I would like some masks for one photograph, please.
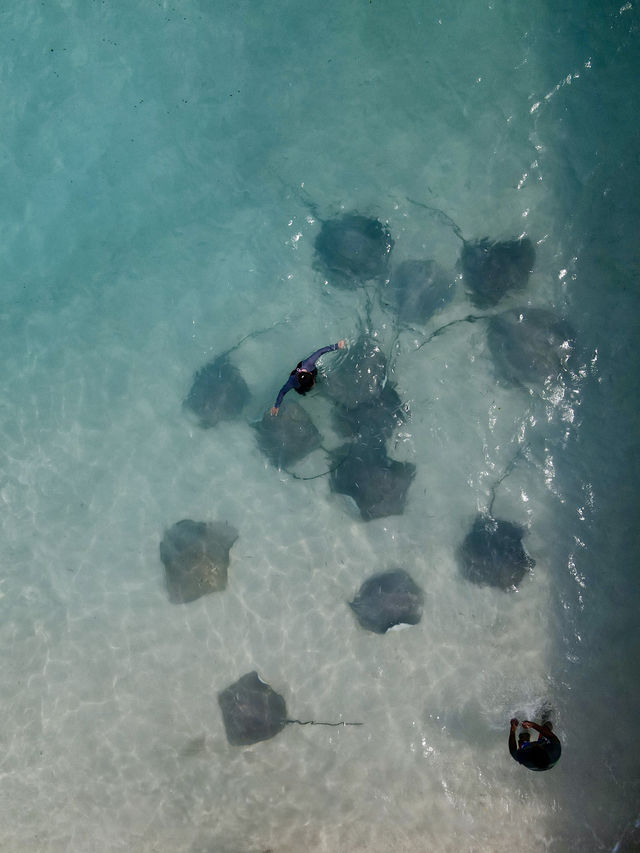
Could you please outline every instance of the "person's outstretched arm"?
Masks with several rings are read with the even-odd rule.
[[[523,728],[532,728],[539,733],[551,741],[559,742],[559,740],[551,728],[542,726],[534,722],[528,721],[523,721],[522,724]]]
[[[331,351],[334,351],[345,348],[345,341],[341,339],[341,340],[334,344],[321,348],[313,353],[301,362],[301,368],[308,371],[313,370],[318,359],[324,354]]]
[[[280,390],[277,396],[275,404],[271,410],[271,415],[277,415],[283,399],[286,393],[290,390],[295,387],[294,381],[295,377],[291,375],[288,380],[285,384]]]
[[[516,733],[518,722],[517,718],[512,718],[510,722],[510,731],[508,745],[509,743],[509,749],[511,756],[515,758],[515,755],[518,749],[516,741]]]

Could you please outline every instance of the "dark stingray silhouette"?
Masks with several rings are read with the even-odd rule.
[[[487,343],[492,355],[497,376],[506,382],[521,385],[528,389],[560,379],[569,372],[575,349],[575,333],[570,325],[548,309],[523,307],[492,315],[471,315],[451,321],[432,332],[416,349],[421,349],[436,337],[461,323],[474,323],[481,320],[487,322]]]
[[[542,384],[548,380],[558,378],[566,368],[573,351],[575,334],[571,326],[548,309],[523,307],[490,317],[487,333],[488,344],[498,372],[504,379],[525,385]]]
[[[293,465],[320,446],[321,436],[305,409],[294,401],[286,401],[276,416],[272,416],[269,412],[265,413],[261,421],[256,424],[258,446],[277,468],[285,469]]]
[[[195,375],[191,389],[182,406],[197,416],[200,426],[205,428],[216,426],[220,421],[232,419],[240,415],[250,395],[248,388],[239,370],[229,361],[229,355],[239,349],[245,341],[255,338],[273,330],[280,322],[269,327],[251,332],[245,336],[241,340],[198,371]]]
[[[535,248],[530,239],[523,237],[515,240],[492,242],[487,238],[477,241],[465,242],[461,254],[461,264],[465,286],[469,298],[476,307],[483,308],[495,306],[510,291],[524,289],[535,264]]]
[[[351,438],[358,438],[362,444],[383,444],[406,420],[408,411],[391,382],[387,382],[379,395],[370,398],[351,408],[338,405],[333,410],[333,422],[337,432],[344,437]]]
[[[330,484],[332,491],[350,496],[354,499],[364,520],[402,514],[405,507],[408,489],[415,475],[415,467],[412,463],[395,461],[388,457],[383,446],[369,444],[354,443],[346,444],[331,452],[330,457],[334,466],[330,472]]]
[[[327,278],[333,284],[343,287],[354,287],[365,281],[386,276],[389,258],[394,242],[387,227],[378,220],[369,218],[356,213],[350,213],[338,218],[322,221],[321,229],[315,240],[316,266]]]
[[[477,514],[472,527],[463,542],[459,554],[461,569],[463,576],[476,584],[492,586],[507,591],[516,589],[529,571],[535,566],[535,562],[525,551],[522,542],[524,530],[521,526],[502,520],[498,520],[487,514]]]
[[[525,288],[535,263],[535,248],[530,238],[522,237],[505,241],[493,241],[486,237],[482,239],[473,241],[466,240],[459,226],[441,209],[419,202],[407,199],[411,203],[428,211],[453,230],[463,244],[460,260],[467,295],[475,306],[481,308],[494,307],[508,292]]]
[[[378,343],[374,338],[363,335],[348,349],[335,368],[331,369],[330,380],[325,384],[326,392],[333,401],[348,409],[352,409],[379,396],[387,380],[387,360]]]
[[[237,681],[218,694],[218,701],[222,712],[227,738],[231,745],[240,746],[250,745],[274,737],[288,724],[296,723],[301,725],[350,726],[363,724],[345,722],[331,723],[288,719],[285,700],[258,676],[257,672],[253,671],[244,675]]]
[[[169,598],[172,603],[185,603],[193,601],[208,593],[225,589],[227,582],[227,572],[230,560],[229,556],[231,548],[238,537],[238,531],[228,524],[219,522],[198,522],[186,519],[175,524],[166,531],[160,546],[160,556],[165,568],[166,582]]]
[[[206,428],[216,426],[220,421],[232,419],[240,415],[250,396],[248,388],[238,368],[231,364],[226,353],[203,367],[196,374],[190,391],[182,405],[197,416],[200,426]]]
[[[397,309],[400,320],[406,323],[425,323],[436,313],[449,303],[455,294],[455,283],[454,276],[446,273],[437,263],[431,260],[408,260],[399,264],[392,272],[389,283],[389,294]]]
[[[382,634],[394,626],[402,624],[415,625],[421,620],[424,600],[424,592],[404,569],[398,569],[374,575],[363,583],[358,593],[350,605],[360,625],[367,630]]]

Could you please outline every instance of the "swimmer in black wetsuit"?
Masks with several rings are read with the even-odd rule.
[[[541,725],[528,721],[522,721],[523,730],[532,728],[538,732],[538,739],[532,742],[528,731],[521,732],[516,746],[516,732],[520,722],[514,717],[510,722],[509,749],[511,756],[530,770],[539,771],[550,769],[557,763],[561,754],[561,742],[552,731],[552,724],[548,720]]]
[[[345,348],[345,340],[340,340],[335,344],[324,347],[316,351],[298,364],[291,373],[287,382],[280,390],[277,397],[275,405],[271,408],[271,415],[277,415],[284,396],[289,390],[294,389],[298,393],[303,395],[314,386],[317,374],[316,361],[325,353]]]

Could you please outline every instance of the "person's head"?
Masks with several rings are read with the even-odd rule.
[[[315,377],[313,373],[309,371],[301,369],[297,369],[296,373],[296,377],[299,387],[294,389],[300,394],[303,395],[312,389],[315,383]]]
[[[530,742],[530,733],[526,730],[520,732],[518,736],[518,742],[519,748],[526,744]]]

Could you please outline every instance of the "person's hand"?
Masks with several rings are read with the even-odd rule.
[[[519,722],[517,718],[512,718],[510,721],[511,729],[514,730],[517,728]]]
[[[344,339],[342,339],[338,341],[338,345],[337,343],[339,349],[343,349],[346,347],[346,343]]]
[[[278,414],[279,409],[277,407],[273,406],[270,411],[271,416],[277,416]]]

